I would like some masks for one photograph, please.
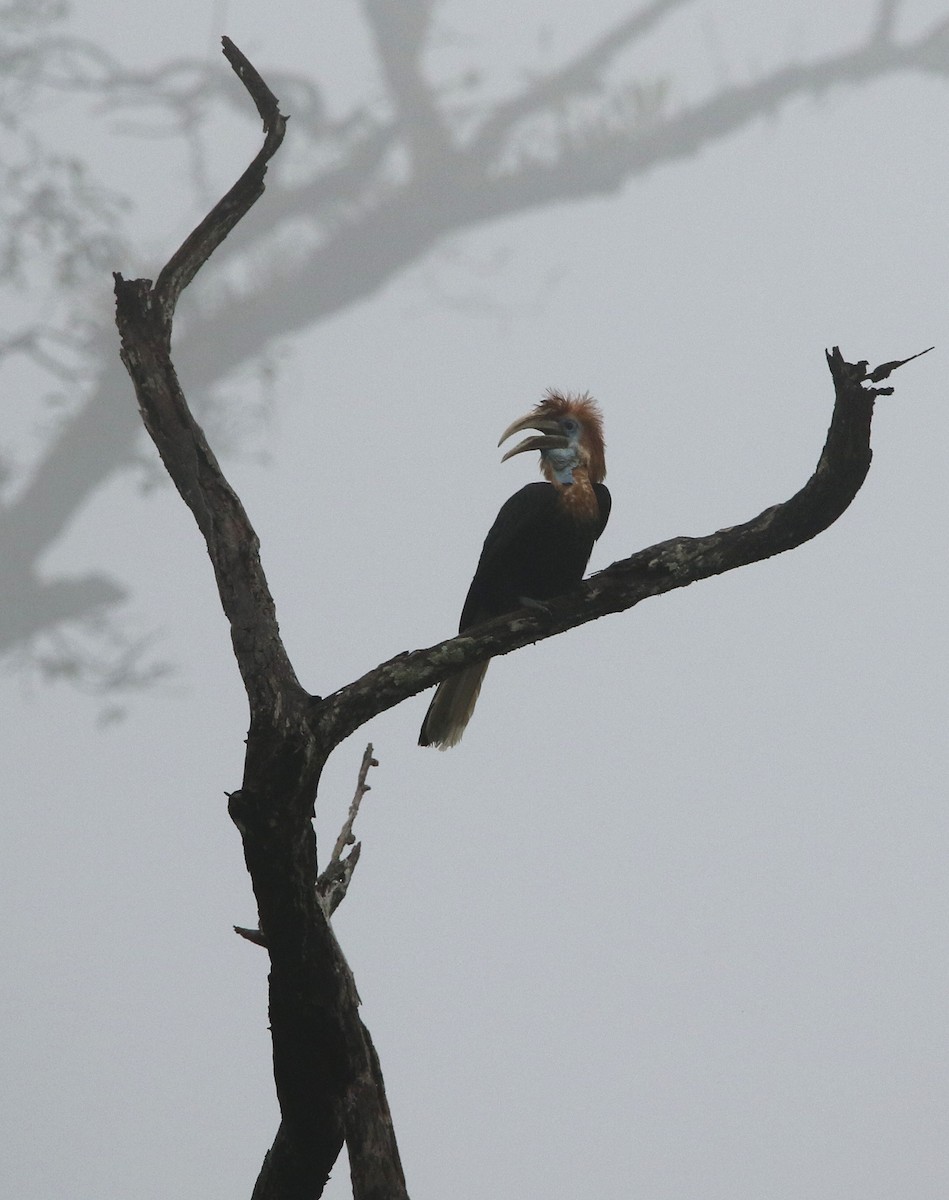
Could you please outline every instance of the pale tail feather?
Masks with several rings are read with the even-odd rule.
[[[464,670],[442,682],[437,689],[424,719],[419,739],[419,746],[434,745],[443,750],[456,745],[460,740],[473,712],[488,665],[484,662]]]

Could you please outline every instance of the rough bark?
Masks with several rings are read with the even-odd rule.
[[[405,1196],[404,1181],[377,1057],[358,1013],[359,997],[317,888],[317,855],[311,819],[321,769],[331,748],[311,722],[313,702],[299,684],[280,637],[273,601],[260,563],[257,537],[240,501],[227,482],[181,391],[171,358],[172,322],[179,295],[217,246],[263,192],[267,164],[282,140],[285,121],[272,94],[242,54],[225,38],[225,53],[259,108],[265,127],[265,144],[245,173],[171,258],[156,281],[115,279],[122,359],[134,383],[142,418],[170,475],[204,535],[251,711],[242,788],[230,796],[229,811],[239,830],[258,905],[261,937],[270,955],[270,1011],[276,1088],[282,1121],[253,1193],[257,1200],[310,1200],[322,1191],[345,1138],[349,1145],[355,1196],[367,1200]]]

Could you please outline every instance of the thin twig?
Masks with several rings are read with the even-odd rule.
[[[867,379],[871,382],[876,383],[886,378],[895,370],[909,362],[928,353],[934,349],[933,345],[925,350],[917,353],[903,360],[894,360],[880,365],[867,375]],[[889,389],[886,394],[891,394],[892,389]],[[882,390],[878,394],[884,394]]]
[[[346,820],[343,825],[334,847],[329,865],[339,861],[345,847],[354,843],[355,839],[352,831],[363,797],[371,788],[366,781],[369,769],[380,764],[373,756],[373,747],[370,742],[365,750],[359,772],[355,791]]]
[[[267,944],[266,940],[260,929],[252,929],[235,925],[234,928],[235,933],[256,945],[266,948]]]
[[[346,818],[333,850],[329,863],[318,878],[316,886],[318,898],[327,917],[333,914],[346,895],[351,878],[361,852],[361,844],[355,840],[352,830],[363,796],[371,789],[366,780],[370,767],[379,765],[374,756],[371,742],[364,753],[357,780],[356,790]],[[352,846],[350,853],[343,858],[343,852],[347,846]]]

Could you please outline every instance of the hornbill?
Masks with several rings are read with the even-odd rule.
[[[610,494],[602,481],[606,473],[602,421],[596,402],[588,395],[572,396],[549,391],[528,415],[509,425],[499,441],[498,446],[514,434],[529,429],[537,430],[503,455],[502,461],[522,452],[540,450],[540,468],[547,482],[528,483],[505,502],[487,536],[461,615],[458,632],[531,603],[546,601],[575,587],[581,580],[595,541],[605,529],[611,506]],[[464,669],[439,684],[422,725],[418,744],[446,749],[459,742],[473,711],[488,665],[487,661]]]

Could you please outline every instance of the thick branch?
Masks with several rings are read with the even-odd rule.
[[[279,635],[273,601],[260,563],[256,534],[239,500],[227,482],[181,391],[170,353],[173,314],[181,291],[261,194],[268,161],[280,144],[285,124],[272,94],[243,55],[225,38],[225,53],[263,115],[266,134],[264,146],[238,181],[193,232],[161,272],[158,281],[115,279],[122,359],[134,383],[142,416],[168,471],[204,535],[250,705],[251,717],[242,787],[229,796],[229,811],[242,836],[246,861],[258,903],[260,939],[271,957],[270,1010],[276,1087],[282,1122],[254,1189],[255,1200],[309,1200],[320,1194],[346,1137],[357,1200],[399,1200],[406,1192],[377,1057],[359,1014],[355,984],[327,917],[334,898],[318,892],[316,846],[311,819],[319,776],[328,750],[315,736],[309,722],[310,701],[298,683]],[[326,885],[341,899],[346,882]],[[371,754],[359,782],[364,791]],[[352,853],[345,862],[350,875],[355,860]]]
[[[868,373],[866,362],[847,364],[836,347],[827,357],[835,388],[835,402],[830,428],[815,472],[802,489],[788,501],[767,509],[749,522],[697,538],[680,537],[649,547],[593,576],[571,594],[550,603],[547,610],[523,609],[429,648],[398,655],[327,698],[318,708],[317,721],[326,741],[339,742],[372,717],[436,683],[462,667],[513,651],[606,615],[630,609],[643,600],[790,550],[822,532],[846,510],[864,481],[871,461],[870,430],[875,397],[893,390],[865,385],[879,382],[909,359],[888,363]]]
[[[473,147],[480,156],[492,157],[501,147],[515,125],[551,105],[563,105],[566,100],[593,91],[604,90],[602,76],[614,60],[628,45],[642,38],[675,10],[691,0],[652,0],[640,10],[619,22],[595,41],[592,45],[558,69],[536,79],[518,95],[500,103],[480,126]]]
[[[431,90],[424,76],[423,57],[432,17],[433,0],[362,0],[362,7],[375,39],[379,60],[388,85],[396,121],[411,152],[416,176],[422,181],[435,173],[442,175],[451,159],[451,144]]]
[[[189,507],[205,539],[225,614],[230,622],[233,646],[255,718],[268,714],[271,721],[279,721],[290,694],[299,697],[300,689],[279,634],[274,605],[259,559],[257,536],[237,495],[226,480],[201,430],[191,413],[177,379],[170,352],[173,314],[181,291],[263,192],[267,163],[282,142],[285,123],[275,99],[252,66],[228,38],[224,38],[224,52],[253,97],[264,120],[266,136],[262,148],[242,176],[194,230],[160,273],[156,286],[144,279],[127,281],[115,274],[116,318],[122,341],[121,356],[134,384],[142,418],[177,489]]]

